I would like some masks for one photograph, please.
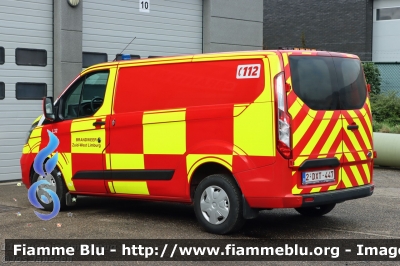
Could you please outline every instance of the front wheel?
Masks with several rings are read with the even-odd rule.
[[[194,197],[194,210],[197,218],[201,226],[208,232],[216,234],[225,234],[234,232],[240,229],[244,224],[242,201],[240,190],[233,179],[225,175],[216,174],[208,176],[200,183],[196,189]]]
[[[44,210],[51,211],[53,210],[53,199],[43,188],[49,189],[56,193],[60,202],[60,210],[66,209],[66,194],[68,190],[65,185],[63,179],[62,174],[57,167],[50,173],[45,176],[38,175],[35,171],[32,178],[32,184],[38,181],[45,180],[51,185],[45,184],[41,185],[37,188],[36,193],[36,197],[41,205],[42,205]]]
[[[315,217],[322,216],[328,213],[333,210],[336,204],[337,203],[332,203],[334,204],[329,204],[313,207],[307,207],[295,208],[296,211],[301,214],[305,216]]]

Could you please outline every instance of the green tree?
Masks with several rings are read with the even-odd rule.
[[[373,118],[376,122],[380,123],[384,123],[390,126],[400,125],[400,97],[393,91],[385,93],[379,94],[371,94],[371,106]],[[378,127],[378,125],[375,126]]]
[[[365,75],[366,81],[366,82],[371,85],[371,94],[374,95],[380,94],[381,78],[381,76],[379,70],[376,65],[372,62],[364,62],[362,63]]]

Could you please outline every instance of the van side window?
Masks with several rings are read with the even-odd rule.
[[[107,71],[103,71],[101,72],[91,73],[81,78],[74,83],[66,93],[63,97],[63,103],[61,109],[61,114],[64,119],[71,119],[90,116],[94,115],[96,111],[100,108],[103,103],[103,101],[107,84],[109,72]]]

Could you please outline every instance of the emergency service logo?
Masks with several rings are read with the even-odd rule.
[[[34,211],[39,218],[43,220],[49,220],[55,217],[59,213],[60,209],[60,202],[58,197],[56,193],[56,186],[55,177],[51,174],[55,168],[57,164],[58,160],[58,152],[44,163],[45,159],[57,148],[59,144],[59,140],[53,133],[48,130],[49,142],[47,146],[40,151],[35,158],[33,166],[34,170],[39,176],[37,182],[33,183],[28,192],[28,198],[31,204],[35,207],[40,209],[44,208],[42,204],[51,204],[53,201],[53,211],[49,214],[44,214]],[[39,198],[42,203],[39,202],[38,199]],[[45,172],[43,166],[44,164]]]

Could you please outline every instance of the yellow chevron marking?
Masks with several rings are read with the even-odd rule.
[[[351,116],[355,118],[354,121],[355,123],[359,125],[358,131],[359,131],[363,140],[365,144],[368,149],[371,149],[371,144],[366,133],[367,130],[369,130],[369,128],[364,128],[360,120],[357,116],[355,112],[353,110],[349,110],[348,112]],[[367,120],[367,126],[369,123],[369,119],[365,119]],[[361,109],[364,110],[364,114],[366,112],[365,109]]]
[[[361,173],[358,171],[357,166],[353,165],[349,167],[351,168],[350,169],[355,177],[357,182],[359,186],[364,185],[364,183],[361,176]]]
[[[328,189],[328,191],[335,190],[336,190],[342,179],[342,169],[341,167],[338,171],[337,184],[335,185],[330,186]]]
[[[370,167],[369,169],[368,164],[364,163],[366,164],[362,164],[362,168],[363,166],[364,171],[366,174],[368,183],[372,182],[371,181],[370,178],[371,180],[370,171]]]
[[[366,155],[366,151],[359,151],[361,152],[357,152],[360,158],[360,160],[364,161],[365,160],[367,159]]]
[[[352,185],[347,174],[343,168],[342,169],[342,180],[346,188],[351,188],[352,186]]]
[[[351,155],[350,151],[345,143],[342,141],[343,149],[343,153],[346,154],[350,153]]]
[[[306,160],[307,160],[309,156],[298,156],[294,161],[294,166],[299,166]]]
[[[289,109],[289,112],[292,117],[292,119],[296,119],[295,118],[298,114],[300,111],[302,107],[302,103],[301,105],[298,101],[295,101]]]
[[[314,187],[316,188],[312,188],[310,192],[310,193],[314,193],[321,192],[319,191],[323,188],[321,187]]]
[[[331,134],[330,134],[322,148],[320,153],[323,154],[327,154],[332,146],[340,131],[342,127],[342,123],[340,119],[338,119],[333,129],[332,130]],[[342,151],[341,145],[339,145],[340,150],[340,154]]]
[[[301,193],[303,189],[300,189],[297,187],[297,183],[292,189],[292,194],[295,195],[296,195]]]
[[[348,161],[348,162],[352,162],[356,161],[352,153],[350,152],[345,152],[344,154]],[[343,142],[344,147],[348,147],[344,144]]]
[[[307,115],[303,121],[302,120],[301,124],[294,133],[293,136],[293,147],[295,147],[302,138],[304,135],[308,130],[311,124],[314,120],[311,116]],[[310,109],[310,111],[309,114],[311,111]]]
[[[359,129],[359,131],[363,140],[365,144],[367,149],[371,149],[372,147],[372,146],[371,142],[370,142],[366,132],[367,132],[368,128],[367,129],[362,126],[360,126]]]
[[[347,130],[347,126],[349,125],[347,121],[345,120],[343,120],[343,128],[345,129],[343,134],[347,134],[347,135],[349,138],[354,147],[354,149],[358,151],[362,149],[360,145],[360,144],[355,136],[354,132]]]
[[[361,108],[363,109],[360,109],[360,112],[363,117],[365,117],[367,113],[366,109],[365,108]]]
[[[307,155],[311,154],[312,151],[316,145],[321,139],[321,137],[325,131],[328,124],[333,114],[333,112],[326,112],[323,118],[323,119],[317,129],[314,133],[307,144],[303,150],[300,154],[301,155]]]
[[[291,85],[292,84],[291,81],[291,77],[290,77],[286,80],[286,84],[287,83]]]
[[[289,62],[288,58],[288,54],[286,53],[284,53],[283,56],[284,67],[286,67]]]

